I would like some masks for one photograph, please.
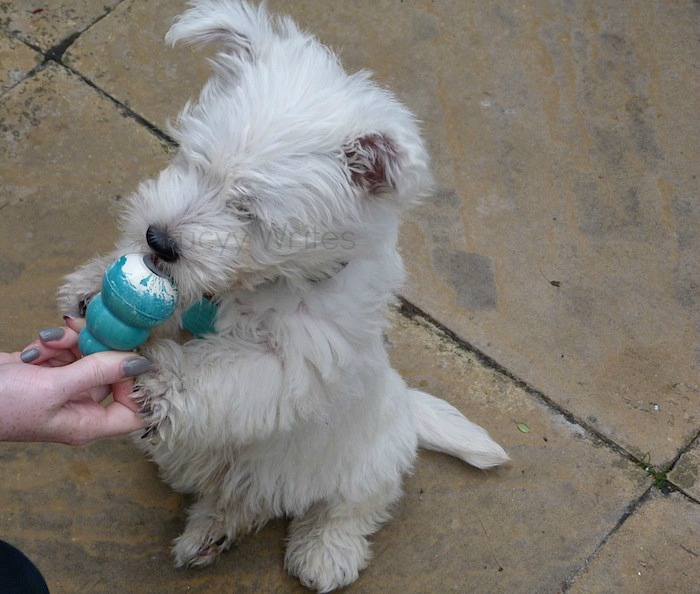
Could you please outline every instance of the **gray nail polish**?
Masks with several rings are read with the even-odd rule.
[[[64,337],[65,333],[65,328],[60,327],[53,328],[43,329],[39,331],[39,336],[43,342],[48,342],[58,340]]]
[[[143,357],[137,357],[125,360],[121,367],[127,377],[133,377],[150,371],[152,366],[149,360]]]
[[[26,363],[30,363],[40,357],[40,352],[38,348],[33,347],[33,348],[28,349],[21,353],[20,358],[22,362]]]

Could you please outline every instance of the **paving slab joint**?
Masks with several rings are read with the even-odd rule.
[[[660,490],[663,494],[668,494],[672,492],[677,492],[686,498],[696,503],[700,504],[700,499],[690,493],[681,486],[677,484],[668,476],[676,467],[682,457],[692,449],[698,443],[700,443],[700,430],[689,441],[685,447],[681,448],[675,457],[668,463],[655,468],[650,463],[650,453],[647,453],[639,462],[640,467],[652,478],[654,487]]]
[[[421,320],[441,334],[460,348],[476,357],[482,364],[508,379],[518,387],[556,413],[565,418],[568,422],[581,428],[592,438],[602,443],[629,461],[637,465],[641,462],[638,457],[571,412],[562,407],[551,398],[532,386],[471,343],[465,340],[428,314],[399,295],[399,313],[410,320],[416,319]]]
[[[114,104],[123,116],[131,119],[141,126],[145,128],[162,142],[166,144],[169,149],[176,149],[178,145],[175,139],[157,126],[110,94],[80,72],[60,61],[56,61],[59,65],[81,80],[85,84],[94,90]]]
[[[559,593],[562,594],[568,591],[573,586],[575,582],[585,571],[588,565],[594,560],[609,541],[650,497],[654,490],[653,484],[627,506],[610,531],[605,535],[592,552],[575,570],[572,574],[561,586]]]
[[[54,61],[64,66],[65,66],[62,62],[62,58],[65,53],[78,37],[80,37],[85,30],[75,32],[51,48],[44,53],[45,61]]]
[[[668,480],[667,475],[673,468],[682,454],[682,451],[671,463],[655,467],[650,463],[651,459],[650,453],[645,454],[637,463],[639,467],[643,469],[652,480],[652,487],[658,489],[664,494],[668,494],[679,489]]]
[[[563,416],[567,421],[580,427],[595,439],[603,443],[614,451],[646,472],[652,482],[650,489],[659,491],[665,495],[676,492],[696,503],[700,503],[697,499],[675,483],[667,476],[675,467],[684,453],[690,450],[694,444],[700,441],[700,430],[695,434],[684,447],[680,449],[671,461],[655,466],[651,464],[651,451],[640,457],[634,454],[604,435],[569,411],[563,408],[540,391],[533,387],[469,342],[464,340],[449,329],[403,297],[399,297],[399,313],[408,319],[421,319],[458,346],[476,357],[481,363],[507,378],[524,391],[544,404],[555,412]]]

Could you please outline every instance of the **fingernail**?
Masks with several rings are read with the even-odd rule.
[[[33,347],[26,350],[21,353],[20,358],[22,362],[26,363],[30,363],[40,357],[40,352],[38,348]]]
[[[43,329],[39,331],[39,335],[40,339],[44,342],[48,342],[58,340],[64,337],[65,333],[65,329],[60,327],[53,328]]]
[[[69,315],[64,315],[63,318],[64,322],[65,321],[73,320],[77,318],[72,317],[74,316]]]
[[[143,357],[135,357],[123,361],[122,368],[127,377],[132,377],[143,374],[151,370],[152,366],[150,361]]]

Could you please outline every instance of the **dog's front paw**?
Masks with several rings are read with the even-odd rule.
[[[180,394],[184,390],[179,373],[181,359],[179,346],[171,341],[158,341],[145,350],[143,354],[152,363],[152,371],[138,377],[135,383],[135,399],[139,406],[147,428],[142,437],[146,439],[158,436],[162,437],[173,426],[173,405],[181,398]]]
[[[147,428],[141,438],[146,439],[154,437],[167,425],[170,408],[170,402],[168,398],[169,384],[161,372],[154,371],[146,375],[140,376],[137,380],[135,386],[135,399],[140,407],[140,412],[144,419]]]
[[[101,290],[102,279],[109,257],[97,257],[66,276],[65,281],[58,291],[58,305],[60,313],[73,317],[84,317],[87,306],[91,298]]]
[[[74,318],[85,317],[87,306],[92,298],[99,292],[99,288],[86,282],[72,282],[71,274],[66,283],[59,289],[58,296],[58,309],[61,314]]]
[[[285,567],[290,574],[297,577],[305,587],[320,592],[328,592],[348,586],[358,579],[360,571],[366,567],[370,554],[369,545],[365,537],[359,534],[354,534],[340,530],[326,529],[301,523],[293,522],[291,533],[285,556]]]

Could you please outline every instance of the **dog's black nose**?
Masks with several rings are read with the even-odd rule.
[[[149,246],[152,249],[156,256],[166,262],[173,262],[177,260],[180,255],[177,248],[177,245],[163,228],[152,225],[148,227],[146,234],[146,239]]]

